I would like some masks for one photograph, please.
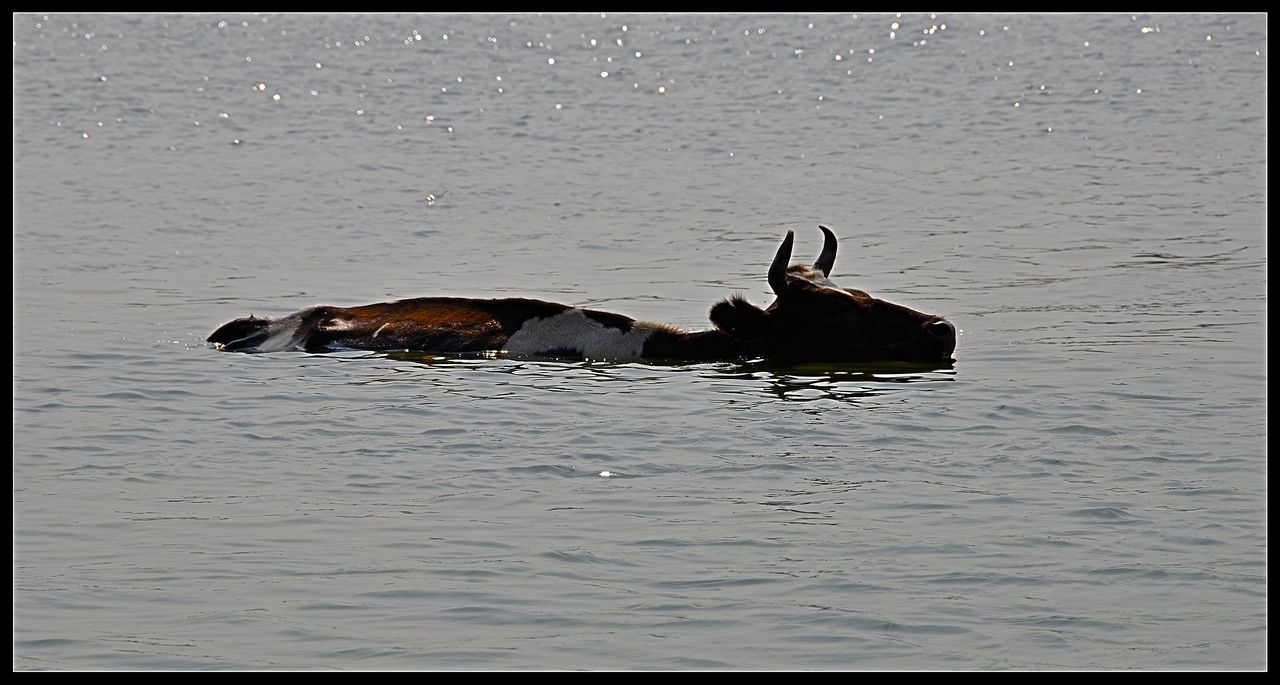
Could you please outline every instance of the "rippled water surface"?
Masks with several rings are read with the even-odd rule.
[[[1265,16],[610,16],[14,16],[14,665],[16,669],[361,668],[1261,669],[1266,667],[1266,238],[1267,28]],[[796,259],[811,261],[820,246],[819,221],[842,237],[833,280],[953,321],[962,331],[953,366],[785,366],[766,362],[614,363],[363,353],[225,354],[202,342],[216,326],[237,317],[420,296],[535,297],[703,329],[712,303],[735,292],[762,306],[772,299],[764,274],[785,231],[797,231]]]

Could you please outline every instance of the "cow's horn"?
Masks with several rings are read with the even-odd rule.
[[[793,231],[789,230],[785,238],[780,246],[768,272],[768,281],[775,294],[781,297],[788,293],[786,273],[792,251],[794,238]]]
[[[814,263],[814,268],[822,273],[824,277],[829,277],[831,271],[833,267],[837,249],[837,241],[836,237],[832,231],[826,227],[819,225],[824,234],[824,245],[821,253]]]

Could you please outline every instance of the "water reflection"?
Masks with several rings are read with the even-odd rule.
[[[764,390],[777,399],[789,402],[811,402],[821,400],[848,402],[877,397],[900,391],[903,384],[927,382],[954,382],[954,359],[943,362],[923,363],[900,362],[787,364],[774,361],[756,361],[720,369],[717,375],[724,378],[762,383]]]
[[[700,362],[657,360],[616,362],[539,358],[511,358],[499,353],[442,354],[407,351],[371,354],[446,372],[486,371],[554,382],[555,390],[586,393],[627,392],[628,386],[676,381],[706,382],[724,392],[723,382],[731,381],[731,394],[763,395],[788,402],[811,402],[819,400],[856,401],[901,392],[905,384],[955,381],[954,360],[928,363],[895,362],[829,363],[790,363],[767,360],[723,362]]]

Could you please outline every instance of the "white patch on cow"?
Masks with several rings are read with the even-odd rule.
[[[391,323],[386,323],[381,326],[373,333],[372,338],[376,339],[381,332],[389,326],[391,326]]]
[[[358,330],[360,323],[357,319],[352,318],[335,317],[325,320],[325,330],[329,332],[341,332]],[[378,329],[379,332],[387,326],[392,324],[388,323]],[[377,336],[376,332],[373,337]]]
[[[818,286],[831,288],[842,290],[839,286],[829,279],[819,270],[801,265],[794,265],[788,269],[787,276],[808,281]]]
[[[306,315],[311,312],[315,308],[302,310],[286,317],[278,318],[270,318],[267,327],[267,338],[261,343],[251,349],[261,352],[273,352],[284,351],[298,348],[302,343],[308,331],[302,330],[301,323]]]
[[[627,359],[640,357],[646,340],[656,331],[664,329],[663,325],[644,322],[634,322],[628,332],[606,326],[586,316],[582,309],[573,308],[551,317],[530,319],[514,334],[507,340],[506,351],[513,355],[536,355],[558,350],[573,350],[587,359]]]

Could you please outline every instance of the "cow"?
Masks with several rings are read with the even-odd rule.
[[[860,290],[840,288],[828,279],[835,260],[837,240],[831,229],[821,225],[825,245],[812,267],[789,263],[795,235],[789,230],[770,265],[767,279],[777,299],[763,310],[737,294],[716,304],[709,310],[713,329],[691,333],[666,324],[638,321],[622,315],[532,299],[417,298],[353,307],[313,306],[280,318],[251,316],[225,323],[207,338],[218,349],[243,352],[316,351],[343,349],[450,353],[499,352],[512,356],[588,359],[730,360],[740,358],[769,358],[798,362],[855,362],[872,361],[949,362],[956,345],[956,327],[945,319],[877,299]]]

